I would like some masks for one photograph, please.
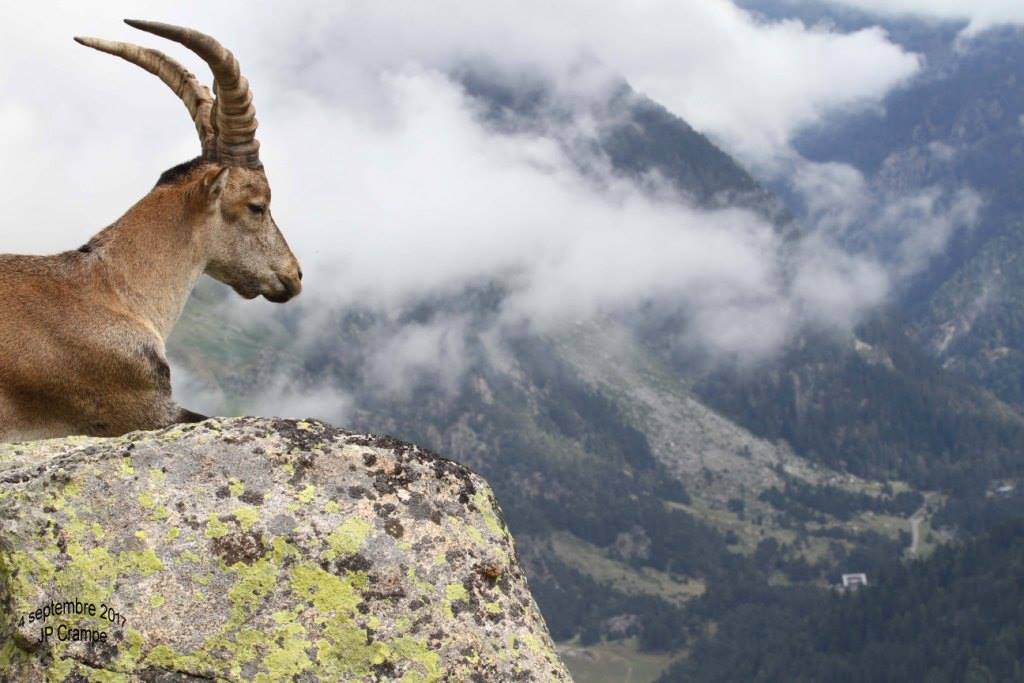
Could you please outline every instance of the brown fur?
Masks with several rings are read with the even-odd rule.
[[[80,434],[107,436],[140,429],[152,429],[203,417],[177,406],[172,399],[164,344],[198,278],[205,273],[228,284],[247,299],[260,295],[277,302],[287,301],[301,291],[301,269],[270,214],[270,190],[263,170],[196,162],[169,182],[161,183],[112,225],[95,236],[82,249],[49,256],[0,255],[0,442]],[[249,206],[266,207],[260,214]]]

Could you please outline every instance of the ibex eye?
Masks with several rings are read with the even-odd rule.
[[[254,214],[260,215],[264,213],[266,209],[264,205],[252,203],[248,205],[249,210]]]

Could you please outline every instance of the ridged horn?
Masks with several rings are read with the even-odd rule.
[[[258,154],[259,144],[255,137],[257,125],[251,90],[245,77],[241,75],[239,65],[233,54],[212,37],[195,30],[158,22],[125,19],[125,23],[133,27],[179,43],[193,51],[208,64],[214,76],[214,93],[216,97],[213,108],[212,121],[216,134],[216,160],[226,165],[233,166],[261,167]]]
[[[119,57],[144,69],[160,78],[184,103],[193,121],[200,139],[204,157],[212,157],[216,152],[216,136],[211,117],[214,99],[208,88],[200,83],[195,76],[178,62],[159,51],[131,44],[89,37],[74,37],[76,42],[99,51]]]

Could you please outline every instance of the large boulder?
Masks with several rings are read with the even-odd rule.
[[[0,681],[481,681],[569,681],[517,562],[513,542],[487,483],[463,466],[394,439],[345,432],[317,422],[238,417],[109,439],[72,438],[0,446]]]

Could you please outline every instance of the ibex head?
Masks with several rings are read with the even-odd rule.
[[[257,126],[251,90],[233,54],[211,37],[191,29],[156,22],[125,20],[129,26],[178,42],[196,53],[209,65],[214,77],[213,94],[179,63],[159,51],[130,44],[94,38],[75,37],[79,43],[122,58],[158,76],[185,104],[198,132],[202,148],[201,157],[166,172],[157,184],[171,186],[185,193],[193,221],[205,234],[207,259],[205,273],[233,287],[242,297],[251,298],[261,295],[274,302],[285,302],[301,292],[301,268],[272,217],[270,188],[259,155],[259,143],[254,136]]]

